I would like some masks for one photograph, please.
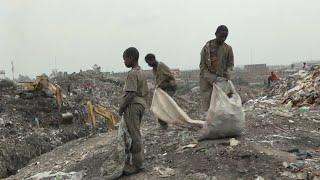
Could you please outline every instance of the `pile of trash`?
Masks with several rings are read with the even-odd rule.
[[[3,79],[5,80],[0,80],[0,95],[3,95],[13,91],[15,88],[16,90],[16,86],[14,82],[9,80]]]
[[[113,77],[107,73],[98,72],[91,70],[83,71],[78,73],[74,73],[69,75],[65,75],[61,77],[56,77],[52,79],[61,86],[67,96],[66,97],[66,103],[70,106],[76,109],[80,106],[86,104],[88,100],[94,103],[94,104],[98,104],[108,108],[112,111],[116,112],[120,103],[122,93],[122,89],[124,85],[124,81],[121,79]]]
[[[5,80],[0,82],[1,87],[0,102],[0,179],[15,174],[17,170],[25,166],[30,160],[59,146],[72,140],[87,136],[93,133],[91,125],[88,121],[88,112],[84,113],[83,119],[79,118],[78,114],[87,110],[86,104],[88,100],[95,104],[106,107],[113,112],[117,112],[122,92],[123,80],[109,76],[105,73],[90,71],[71,74],[65,74],[56,78],[51,78],[50,81],[62,87],[64,97],[61,112],[59,112],[54,98],[40,91],[28,92],[29,96],[24,97],[19,95],[16,90],[17,85],[13,82]],[[63,112],[73,114],[71,123],[62,125],[61,121]],[[104,120],[100,120],[98,115],[97,124],[100,131],[106,131],[107,127]]]
[[[297,106],[299,107],[311,104],[320,104],[320,66],[314,66],[312,71],[308,72],[310,73],[300,75],[301,79],[296,82],[294,87],[287,91],[284,95],[284,103],[288,103],[291,102],[293,106]]]
[[[268,95],[269,97],[280,96],[286,92],[289,88],[288,89],[287,79],[279,79],[279,80],[273,83],[271,89],[268,90]]]
[[[308,75],[312,73],[312,71],[301,70],[285,78],[281,78],[274,82],[271,82],[271,86],[268,90],[267,88],[267,93],[269,97],[274,97],[274,96],[278,97],[282,96],[288,91],[293,88],[297,85],[298,81],[302,80]],[[313,67],[316,68],[316,66]],[[313,70],[315,70],[314,68]]]
[[[289,76],[288,78],[282,79],[273,84],[271,89],[269,92],[269,96],[275,97],[282,100],[283,104],[287,104],[290,106],[300,107],[305,106],[316,104],[320,104],[320,66],[317,65],[312,67],[310,71],[306,71],[302,70],[294,74]]]
[[[71,140],[86,136],[90,134],[90,129],[86,125],[77,123],[66,125],[59,125],[58,121],[60,118],[54,98],[44,97],[39,93],[35,93],[32,98],[24,99],[13,93],[12,95],[8,94],[0,96],[0,166],[0,179],[16,173],[18,169],[24,167],[31,159],[49,151],[56,147],[61,145]]]

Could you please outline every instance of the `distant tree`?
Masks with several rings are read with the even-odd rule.
[[[51,72],[51,74],[49,76],[50,79],[53,78],[57,77],[58,73],[57,69],[53,69]]]
[[[64,72],[58,71],[54,69],[53,71],[52,69],[51,75],[50,73],[49,79],[60,78],[64,77],[66,73],[67,72]]]
[[[95,72],[101,72],[101,67],[96,64],[94,64],[93,67],[92,67]]]
[[[17,79],[18,82],[28,82],[32,81],[32,79],[26,75],[22,75],[20,73]]]

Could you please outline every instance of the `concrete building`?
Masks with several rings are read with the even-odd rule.
[[[245,71],[251,73],[259,75],[264,75],[269,74],[269,72],[268,68],[266,64],[252,64],[250,65],[245,65],[244,68]]]
[[[267,79],[269,75],[270,74],[269,69],[266,64],[251,64],[249,65],[245,65],[244,67],[244,71],[239,73],[238,71],[238,74],[250,84],[264,84]]]

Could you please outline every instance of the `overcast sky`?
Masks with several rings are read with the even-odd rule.
[[[7,75],[11,76],[11,60],[15,65],[16,76],[20,74],[35,75],[43,73],[49,73],[55,66],[55,56],[58,70],[72,72],[91,68],[94,63],[100,65],[104,71],[126,71],[122,58],[122,53],[127,47],[136,46],[140,52],[140,63],[144,69],[148,68],[144,62],[144,55],[150,52],[155,53],[159,60],[164,62],[173,68],[188,69],[197,69],[199,64],[199,54],[202,47],[207,41],[214,38],[214,33],[218,25],[223,24],[227,25],[229,29],[229,36],[226,42],[233,47],[236,65],[241,65],[255,63],[280,64],[288,64],[294,61],[320,58],[320,0],[315,0],[176,0],[0,0],[0,69],[6,70]]]

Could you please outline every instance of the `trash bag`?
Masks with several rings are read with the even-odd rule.
[[[202,127],[201,131],[201,135],[199,140],[210,139],[217,139],[222,138],[239,136],[243,132],[245,124],[245,115],[240,96],[236,91],[231,81],[220,81],[213,84],[213,89],[211,97],[210,107],[206,117],[206,121],[198,120],[194,120],[189,117],[167,93],[159,88],[155,89],[151,106],[151,110],[156,117],[168,123],[182,126],[186,124],[198,126]]]
[[[245,115],[240,96],[236,91],[234,86],[231,81],[222,81],[213,84],[213,88],[211,98],[210,106],[206,117],[206,121],[201,131],[201,135],[200,140],[209,139],[215,139],[231,137],[235,137],[241,135],[244,130],[245,122]]]
[[[202,127],[204,123],[204,121],[198,120],[194,120],[189,117],[166,92],[159,88],[156,88],[153,96],[151,108],[150,108],[154,115],[164,121],[170,124],[181,125],[189,124],[194,125],[200,126]]]

